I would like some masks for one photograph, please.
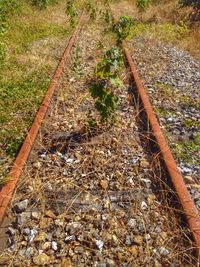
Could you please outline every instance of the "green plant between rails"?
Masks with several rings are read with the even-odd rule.
[[[123,58],[118,48],[112,48],[106,52],[102,61],[98,63],[95,69],[95,77],[91,84],[90,83],[89,90],[90,94],[95,101],[95,109],[99,112],[100,118],[101,123],[109,122],[112,123],[116,122],[116,110],[120,101],[118,97],[113,92],[114,87],[111,82],[115,79],[118,79],[118,76],[120,73],[123,61]],[[91,111],[89,111],[88,116],[88,122],[91,127],[97,124],[96,120],[92,117]]]
[[[132,26],[133,26],[133,20],[128,16],[121,16],[117,22],[113,25],[113,30],[116,35],[117,43],[118,44],[122,43],[123,40],[127,38],[130,34]]]

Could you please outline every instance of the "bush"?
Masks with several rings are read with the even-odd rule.
[[[131,29],[132,25],[133,27],[133,23],[132,19],[128,16],[121,16],[119,19],[119,21],[115,23],[113,29],[116,34],[117,38],[117,42],[118,44],[122,42],[123,40],[129,36]]]
[[[182,7],[191,6],[195,9],[198,10],[200,10],[200,0],[180,0],[180,4]]]

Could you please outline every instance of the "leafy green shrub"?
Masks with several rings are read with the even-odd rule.
[[[200,9],[200,1],[198,0],[180,0],[180,2],[179,0],[180,4],[182,7],[191,6],[195,9],[198,10]]]
[[[116,110],[119,102],[119,98],[116,96],[114,94],[110,89],[106,87],[103,83],[97,82],[98,83],[94,83],[89,87],[89,91],[91,95],[95,101],[95,107],[99,113],[101,118],[101,122],[107,122],[110,117],[114,123],[116,118],[115,113]]]
[[[100,118],[102,123],[109,121],[111,119],[112,123],[116,121],[116,117],[115,113],[119,103],[119,99],[113,92],[112,79],[116,79],[120,72],[122,63],[122,56],[120,52],[117,48],[113,48],[108,50],[105,55],[102,61],[98,63],[95,69],[95,78],[89,88],[89,91],[92,97],[95,101],[95,107],[100,114]],[[88,119],[89,125],[95,125],[96,121],[92,117],[89,111]]]
[[[67,15],[70,17],[70,23],[71,27],[75,28],[73,27],[75,27],[78,14],[77,10],[74,4],[75,3],[73,3],[70,1],[68,1],[66,6],[66,10],[65,10]]]
[[[97,66],[95,72],[97,78],[99,79],[103,79],[116,78],[117,76],[120,72],[121,67],[123,58],[122,59],[122,55],[119,50],[120,49],[115,48],[111,48],[113,49],[108,50],[104,56],[103,60],[97,64]]]
[[[129,36],[131,29],[132,25],[133,27],[133,22],[131,18],[128,16],[121,16],[118,22],[115,23],[113,29],[117,36],[117,43],[121,43],[123,40]]]
[[[148,8],[150,1],[151,0],[137,0],[137,2],[136,3],[138,8],[140,12],[142,12],[146,11],[147,7]]]

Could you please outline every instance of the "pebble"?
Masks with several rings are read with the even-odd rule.
[[[141,179],[142,184],[145,186],[147,187],[145,188],[149,188],[147,189],[151,188],[151,180],[147,179]]]
[[[53,219],[57,217],[56,216],[53,211],[49,210],[45,211],[45,216]]]
[[[35,249],[32,247],[30,247],[26,249],[25,254],[26,258],[30,259],[35,253]]]
[[[28,237],[29,243],[32,243],[34,239],[38,232],[36,229],[31,229],[29,234]]]
[[[100,240],[96,240],[96,245],[101,252],[103,250],[104,242]]]
[[[58,246],[57,242],[53,241],[52,241],[51,245],[53,250],[56,251],[58,250]]]
[[[42,250],[47,251],[45,250],[49,250],[52,246],[52,243],[48,241],[49,242],[45,242],[42,247]]]
[[[18,213],[20,213],[26,210],[28,205],[28,201],[29,203],[28,199],[26,199],[22,201],[17,203],[14,205],[13,210]]]
[[[44,253],[41,253],[40,255],[33,257],[33,263],[37,265],[37,266],[41,266],[50,264],[51,260],[51,258]]]
[[[138,235],[134,237],[133,240],[135,244],[142,245],[143,241],[143,237],[139,235]]]
[[[160,255],[165,256],[166,256],[170,253],[169,250],[168,251],[165,247],[161,246],[163,247],[160,247],[158,251],[159,251]]]
[[[22,225],[26,223],[28,219],[29,217],[30,219],[30,214],[26,212],[22,212],[21,214],[17,215],[17,216],[16,220],[17,224]]]
[[[130,220],[129,218],[128,225],[129,227],[134,228],[135,228],[137,224],[135,219],[131,218]]]
[[[34,211],[36,212],[32,212],[32,218],[36,220],[39,220],[41,216],[41,213],[39,212]]]
[[[106,190],[108,187],[108,181],[106,180],[101,180],[100,183],[101,187]]]
[[[17,230],[11,227],[9,227],[7,233],[11,235],[15,235],[17,232]]]
[[[76,240],[76,237],[73,235],[69,236],[68,235],[65,239],[66,244],[67,242]]]
[[[29,235],[31,230],[28,228],[24,228],[22,231],[23,234],[28,236]]]
[[[84,252],[84,248],[80,246],[76,246],[78,247],[75,247],[74,252],[75,250],[75,253],[79,254],[83,254]]]
[[[133,256],[137,256],[138,254],[138,250],[137,246],[132,246],[130,249],[130,251]]]
[[[46,237],[47,236],[45,232],[39,232],[39,234],[35,237],[34,241],[38,242],[45,241]]]
[[[145,201],[142,201],[141,206],[142,211],[143,210],[147,210],[148,208],[148,206]]]

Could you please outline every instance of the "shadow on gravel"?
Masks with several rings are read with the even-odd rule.
[[[92,127],[87,126],[83,126],[79,131],[67,132],[59,132],[55,134],[54,134],[50,137],[48,137],[48,140],[51,140],[49,146],[48,152],[53,153],[57,152],[58,151],[63,154],[67,153],[69,148],[73,149],[81,144],[91,142],[92,138],[97,137],[106,132],[112,127],[110,126],[101,127],[96,126]]]

